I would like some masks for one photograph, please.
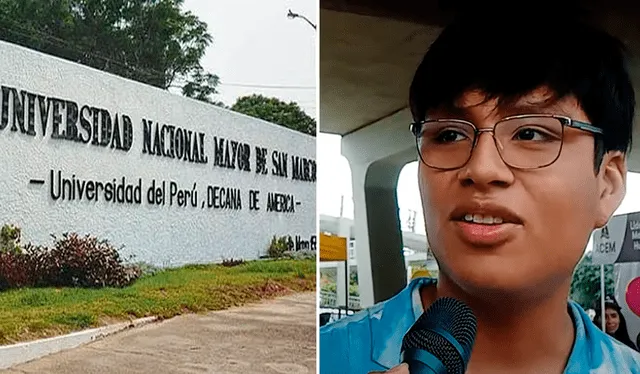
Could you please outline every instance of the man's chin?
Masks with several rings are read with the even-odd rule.
[[[535,298],[541,289],[540,285],[543,281],[535,278],[524,271],[517,272],[512,270],[507,270],[503,269],[488,269],[485,271],[479,271],[482,269],[465,269],[470,271],[465,271],[457,268],[453,274],[457,274],[451,280],[458,289],[472,298],[477,298],[489,301],[503,301],[506,299],[528,299]]]

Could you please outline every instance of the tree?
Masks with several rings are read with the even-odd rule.
[[[601,296],[600,277],[600,265],[592,265],[592,256],[589,252],[579,263],[574,272],[571,287],[570,297],[585,309],[593,308],[599,305]],[[613,265],[605,265],[605,294],[611,295],[615,292],[614,285],[614,276]]]
[[[210,73],[206,73],[201,67],[193,72],[191,81],[186,83],[182,88],[182,92],[184,96],[216,105],[220,105],[221,102],[212,100],[211,95],[218,93],[216,88],[219,83],[219,77]]]
[[[241,97],[230,107],[234,111],[258,118],[298,131],[314,136],[316,133],[316,121],[305,113],[296,102],[286,103],[276,98],[269,98],[262,95],[253,95]]]
[[[190,12],[182,10],[183,0],[59,0],[53,1],[31,0],[0,0],[0,39],[10,42],[164,89],[176,84],[187,88],[182,91],[187,96],[210,102],[210,95],[217,93],[218,77],[203,70],[200,61],[213,38],[207,31],[207,25]]]

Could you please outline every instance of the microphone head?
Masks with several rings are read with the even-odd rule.
[[[454,298],[444,297],[436,300],[419,318],[403,338],[402,351],[412,348],[420,349],[429,352],[441,361],[447,370],[447,374],[464,374],[470,357],[477,330],[477,320],[471,309],[465,304]],[[458,346],[462,348],[462,353],[456,348],[456,342],[451,342],[451,338],[455,339]]]

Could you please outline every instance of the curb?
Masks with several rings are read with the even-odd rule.
[[[19,364],[25,363],[39,358],[66,350],[72,349],[91,342],[99,340],[110,335],[158,321],[159,317],[146,317],[127,322],[86,330],[76,332],[65,335],[28,342],[5,346],[0,346],[0,369],[7,369]]]

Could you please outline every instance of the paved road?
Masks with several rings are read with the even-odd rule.
[[[315,293],[305,293],[288,296],[258,304],[202,315],[186,315],[118,334],[76,349],[56,354],[0,372],[4,374],[46,373],[55,374],[159,374],[163,373],[188,374],[214,373],[219,374],[254,373],[277,374],[316,374],[316,340]]]

